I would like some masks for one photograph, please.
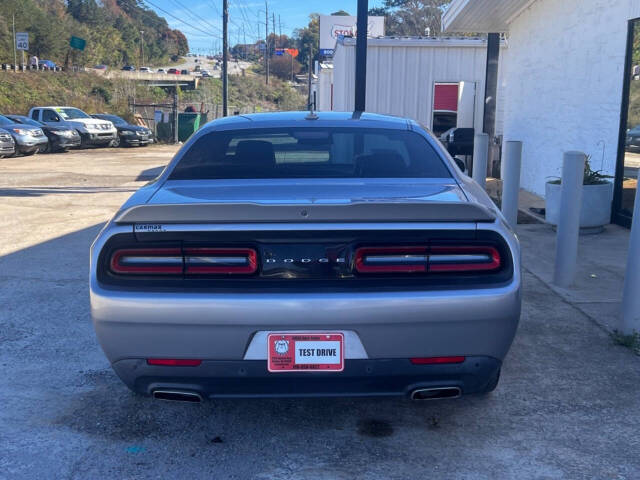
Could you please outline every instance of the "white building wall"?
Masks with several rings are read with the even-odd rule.
[[[504,116],[504,139],[523,141],[523,160],[521,186],[543,196],[547,177],[560,176],[562,153],[568,150],[579,150],[591,155],[592,168],[614,175],[616,161],[628,20],[640,17],[640,0],[536,0],[511,22],[508,40],[508,61],[506,65],[506,102]]]
[[[476,83],[474,127],[481,132],[483,123],[486,58],[486,42],[472,39],[368,39],[367,55],[366,111],[408,117],[431,127],[434,84],[438,82],[455,83],[463,81]],[[346,38],[343,44],[338,43],[334,57],[334,111],[352,111],[354,106],[355,57],[355,41]],[[497,113],[497,134],[501,133],[504,78],[500,70]],[[501,56],[507,50],[502,47]]]

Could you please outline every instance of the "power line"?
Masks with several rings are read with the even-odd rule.
[[[212,28],[220,31],[219,27],[210,23],[203,18],[199,18],[194,14],[183,4],[182,4],[180,0],[170,0],[180,8],[182,8],[189,16],[192,19],[199,23],[206,28]]]
[[[195,30],[200,32],[208,36],[212,36],[211,32],[208,32],[189,23],[182,19],[181,19],[151,2],[150,0],[142,0],[146,3],[159,10],[165,14]]]

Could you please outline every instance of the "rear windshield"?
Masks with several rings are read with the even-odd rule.
[[[441,157],[421,135],[410,131],[355,128],[294,128],[290,129],[266,129],[212,132],[204,136],[192,145],[170,175],[170,179],[321,178],[447,178],[452,177]]]

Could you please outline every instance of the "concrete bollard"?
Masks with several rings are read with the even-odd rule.
[[[554,276],[554,284],[564,288],[569,287],[574,281],[576,272],[580,216],[583,187],[584,169],[586,156],[583,152],[572,151],[565,152],[563,160],[560,211],[557,229],[556,252]]]
[[[518,141],[507,141],[505,145],[502,176],[503,180],[502,205],[501,210],[506,219],[508,224],[515,230],[517,225],[521,168],[522,146],[522,142]]]
[[[486,186],[487,163],[488,159],[489,136],[487,133],[479,133],[475,135],[474,141],[473,158],[472,177],[484,190]]]
[[[622,319],[621,332],[627,334],[640,333],[640,194],[636,191],[633,220],[630,237],[622,303]]]

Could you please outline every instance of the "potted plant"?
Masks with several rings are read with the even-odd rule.
[[[580,229],[583,234],[601,232],[606,224],[610,223],[611,215],[611,208],[614,186],[610,180],[611,176],[602,174],[601,171],[592,171],[588,157],[585,163],[582,200],[580,219]],[[561,178],[556,178],[546,182],[546,222],[556,226],[558,222],[560,210],[561,188]]]

